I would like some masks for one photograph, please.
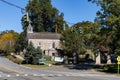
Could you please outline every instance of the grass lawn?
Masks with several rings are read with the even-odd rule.
[[[24,66],[32,68],[48,68],[50,66],[46,65],[38,65],[26,64],[21,64]]]

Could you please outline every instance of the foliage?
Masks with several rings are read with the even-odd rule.
[[[116,52],[119,57],[120,55],[120,49],[116,49],[115,52]]]
[[[101,11],[100,9],[97,13],[97,16],[95,20],[96,22],[101,24],[100,29],[101,30],[99,34],[99,35],[101,38],[101,39],[100,43],[105,44],[103,45],[107,46],[112,49],[112,52],[115,53],[115,50],[118,49],[119,49],[120,45],[120,36],[119,38],[120,34],[119,32],[120,30],[120,10],[119,12],[120,6],[119,7],[120,3],[120,0],[88,0],[90,1],[94,3],[95,3],[101,7]]]
[[[65,24],[66,27],[67,24],[65,22],[63,17],[64,15],[63,13],[59,13],[59,12],[56,8],[52,6],[51,1],[52,0],[32,0],[31,2],[30,0],[26,7],[27,12],[29,13],[29,17],[31,21],[33,28],[34,31],[37,32],[42,32],[40,31],[45,32],[56,32],[60,33],[62,32],[64,28],[63,24]],[[23,15],[22,22],[23,28],[25,31],[28,24],[24,19],[24,17]]]
[[[10,53],[10,52],[14,52],[15,51],[15,47],[16,41],[18,38],[19,34],[16,32],[12,31],[9,31],[1,33],[0,40],[0,50],[5,51],[3,52],[8,53],[6,55]]]
[[[68,29],[62,33],[61,42],[61,47],[64,48],[62,49],[66,51],[66,53],[69,53],[67,55],[71,56],[69,55],[73,56],[73,53],[82,54],[84,54],[86,50],[85,49],[84,44],[82,38],[83,35],[81,34],[76,34],[76,33],[71,31],[71,29]]]
[[[72,28],[74,31],[78,31],[78,33],[84,35],[82,37],[84,45],[85,45],[86,49],[94,47],[93,43],[94,45],[94,40],[97,36],[97,34],[99,31],[99,24],[88,21],[84,21],[82,22],[76,23],[76,24],[72,26]]]
[[[34,47],[31,41],[26,50],[26,52],[24,58],[25,58],[25,62],[28,64],[38,64],[38,60],[42,57],[42,53],[39,47],[37,49],[35,48]]]
[[[118,65],[116,64],[108,64],[110,65],[105,65],[103,68],[104,71],[107,72],[113,73],[117,73],[118,69]],[[120,70],[120,69],[119,68],[119,70]]]
[[[55,32],[62,33],[62,31],[66,28],[68,28],[68,26],[64,20],[63,15],[64,17],[64,14],[59,12],[56,8],[51,5],[51,0],[31,0],[26,6],[26,12],[28,12],[29,15],[29,19],[27,20],[27,16],[26,14],[24,15],[23,16],[21,20],[22,25],[23,27],[23,31],[20,35],[18,41],[17,39],[17,44],[15,45],[16,47],[16,52],[18,52],[23,51],[26,47],[27,44],[26,39],[26,35],[27,29],[29,22],[29,21],[28,21],[30,19],[30,22],[32,25],[34,32]]]
[[[46,59],[46,61],[51,61],[51,56],[44,56],[44,59]]]
[[[23,51],[26,47],[27,44],[26,39],[26,34],[27,33],[24,32],[20,33],[20,34],[16,42],[15,47],[15,51],[18,52]]]

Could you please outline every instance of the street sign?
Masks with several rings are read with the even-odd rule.
[[[120,64],[120,61],[118,61],[118,64]]]
[[[117,61],[120,61],[120,56],[118,56],[117,59]]]
[[[118,56],[117,58],[118,64],[117,62],[118,66],[118,74],[119,76],[119,72],[120,66],[119,68],[120,60],[120,56]]]

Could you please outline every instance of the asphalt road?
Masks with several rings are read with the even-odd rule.
[[[115,75],[111,74],[109,74],[93,71],[95,70],[81,70],[69,69],[65,67],[61,66],[56,66],[48,68],[42,69],[33,69],[22,66],[19,65],[14,63],[3,57],[0,57],[0,80],[120,80],[120,76]]]

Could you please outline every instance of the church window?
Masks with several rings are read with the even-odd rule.
[[[53,42],[52,47],[53,48],[55,48],[55,42]]]
[[[39,42],[38,47],[42,48],[41,47],[41,42]]]

